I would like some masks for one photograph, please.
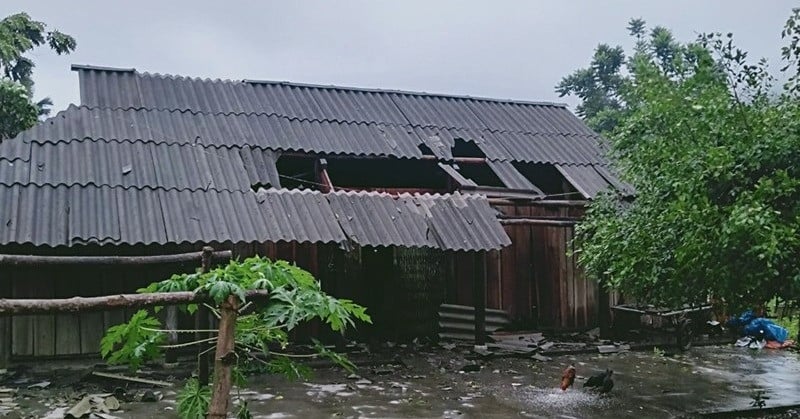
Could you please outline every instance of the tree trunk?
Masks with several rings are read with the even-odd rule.
[[[235,327],[239,302],[235,296],[230,296],[220,306],[220,313],[219,330],[216,347],[214,367],[212,400],[209,407],[208,418],[214,418],[223,419],[227,417],[230,401],[230,393],[232,385],[232,367],[236,362],[236,356],[234,349]]]

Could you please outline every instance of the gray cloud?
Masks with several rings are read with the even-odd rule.
[[[1,17],[21,10],[77,38],[78,50],[70,56],[59,57],[40,49],[33,56],[38,67],[35,74],[37,96],[52,96],[58,110],[79,101],[77,77],[68,70],[70,62],[132,68],[145,71],[215,78],[288,80],[300,82],[390,88],[562,102],[552,88],[564,74],[586,64],[598,42],[628,44],[625,24],[630,17],[644,17],[650,25],[660,24],[672,28],[680,39],[687,40],[704,31],[735,32],[739,44],[757,57],[768,57],[776,68],[781,44],[780,30],[796,1],[784,0],[757,2],[749,0],[679,0],[655,2],[634,0],[599,1],[396,1],[225,1],[111,1],[90,0],[77,2],[4,0],[0,6]]]

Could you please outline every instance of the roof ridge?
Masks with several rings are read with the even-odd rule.
[[[311,83],[272,80],[250,79],[235,80],[231,79],[186,76],[153,72],[141,72],[133,68],[120,68],[78,64],[72,64],[71,71],[99,71],[129,73],[134,73],[139,76],[150,77],[172,80],[184,79],[188,80],[215,83],[225,83],[245,85],[272,85],[316,89],[352,91],[372,93],[433,97],[484,102],[504,103],[520,105],[567,108],[567,103],[504,98],[497,98],[462,94],[416,91],[400,89],[377,88],[337,85],[330,85]]]
[[[236,111],[208,111],[189,109],[182,109],[158,107],[136,106],[99,106],[70,104],[67,108],[60,111],[55,115],[37,123],[35,127],[61,116],[63,118],[66,113],[78,110],[123,112],[127,111],[140,112],[165,112],[171,114],[189,114],[197,116],[241,116],[272,117],[291,121],[354,126],[353,125],[421,129],[434,129],[455,132],[473,132],[497,134],[513,134],[531,136],[558,136],[565,137],[598,138],[600,134],[592,133],[537,132],[522,130],[485,128],[475,127],[453,127],[428,124],[403,124],[391,122],[362,120],[347,120],[332,118],[317,118],[289,115],[276,112],[266,112],[252,111],[248,112]]]

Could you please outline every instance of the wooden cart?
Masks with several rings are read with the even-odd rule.
[[[614,315],[613,330],[616,337],[625,339],[635,331],[643,331],[672,333],[680,350],[688,350],[691,346],[698,331],[702,330],[710,316],[712,305],[690,306],[678,309],[667,309],[650,306],[616,305],[612,308]]]

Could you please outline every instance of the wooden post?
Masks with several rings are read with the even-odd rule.
[[[230,401],[230,393],[232,385],[232,367],[236,362],[236,355],[234,350],[235,338],[235,329],[239,302],[236,296],[230,295],[220,306],[220,316],[219,329],[215,357],[212,397],[207,418],[219,418],[223,419],[227,417]]]
[[[196,334],[195,339],[200,340],[207,339],[209,335],[205,330],[209,330],[209,318],[210,314],[207,306],[200,304],[195,315],[195,322]],[[203,345],[197,345],[198,379],[201,386],[209,385],[209,355]],[[202,264],[201,266],[202,272],[209,272],[211,268],[211,260],[213,253],[213,248],[209,247],[204,247],[202,253]]]
[[[166,315],[165,318],[165,328],[167,331],[167,341],[169,345],[176,345],[178,342],[178,333],[174,331],[178,330],[178,310],[177,306],[169,306],[165,308]],[[168,363],[173,363],[177,362],[177,350],[174,348],[168,348],[165,353],[165,361]]]
[[[475,266],[473,290],[473,298],[475,326],[475,346],[484,346],[486,343],[486,283],[487,276],[486,263],[486,254],[481,252],[476,252],[475,259]]]
[[[607,339],[611,337],[611,320],[610,316],[611,312],[610,303],[610,297],[603,281],[598,282],[599,289],[598,304],[599,317],[598,317],[600,333],[600,337]]]
[[[0,369],[9,367],[12,350],[12,318],[3,316],[4,317],[0,317]],[[0,296],[5,297],[13,297],[12,292],[12,286],[11,281],[13,280],[10,275],[7,274],[0,278]]]

